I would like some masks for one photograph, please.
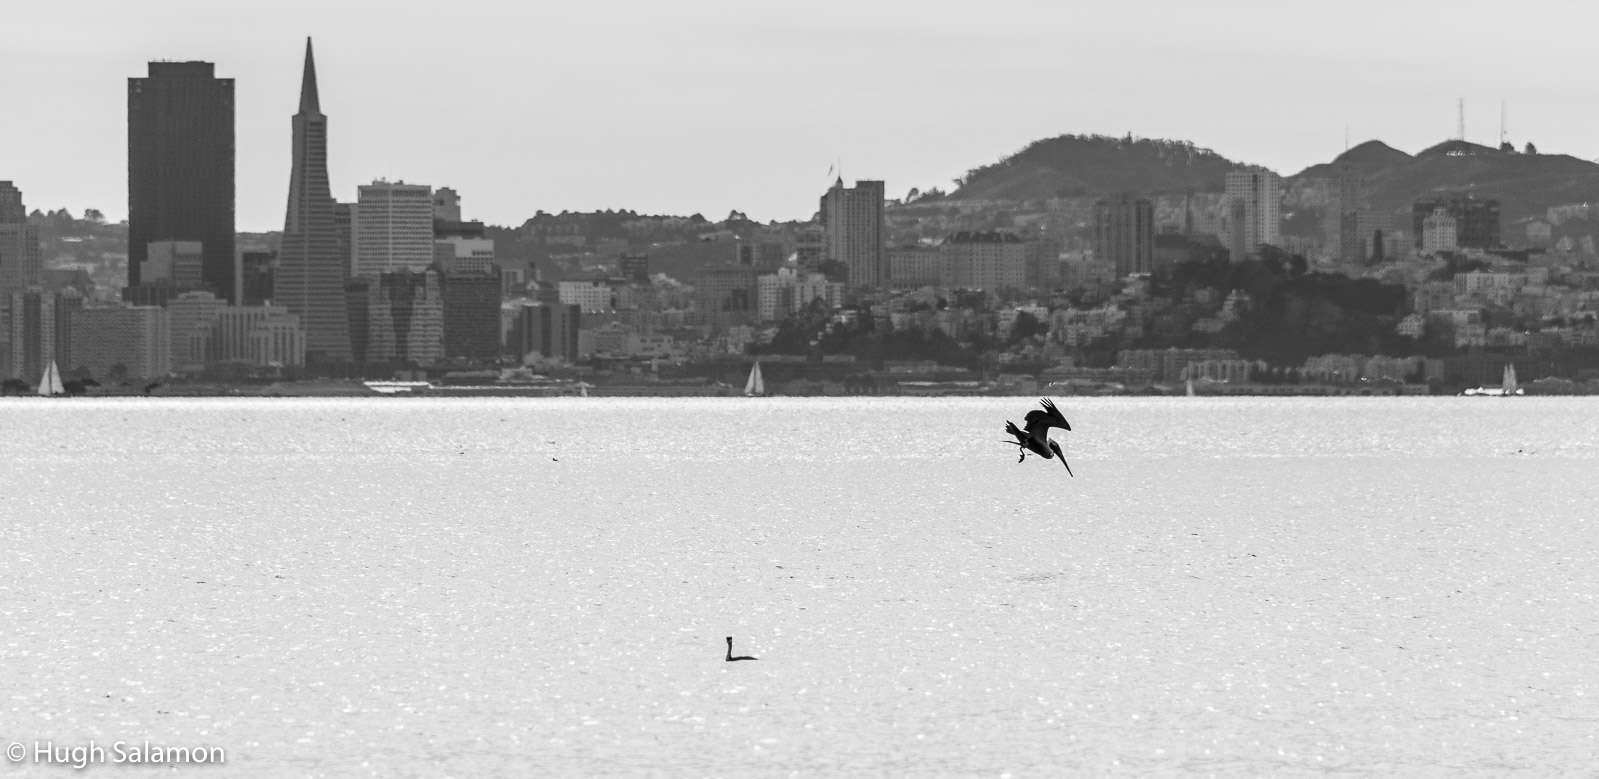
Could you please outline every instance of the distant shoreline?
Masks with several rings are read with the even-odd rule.
[[[87,398],[304,398],[342,397],[371,398],[518,398],[711,397],[744,398],[742,391],[723,385],[589,385],[582,389],[568,385],[439,385],[394,391],[378,391],[358,382],[298,382],[246,387],[210,385],[164,386],[147,394],[141,391],[95,391],[75,396],[42,397],[30,394],[7,395],[2,397],[48,400]],[[1033,397],[1041,395],[1059,397],[1189,397],[1183,389],[1064,386],[949,386],[934,381],[904,385],[886,385],[877,393],[851,393],[826,391],[774,392],[765,397],[903,398],[908,397]],[[1436,392],[1427,385],[1358,386],[1314,384],[1246,385],[1213,384],[1196,390],[1194,398],[1251,397],[1460,397],[1461,390]],[[1522,397],[1570,397],[1599,395],[1599,388],[1579,384],[1572,392],[1531,392]]]

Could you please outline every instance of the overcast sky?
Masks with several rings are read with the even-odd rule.
[[[1498,143],[1501,100],[1508,101],[1510,140],[1585,158],[1599,157],[1599,111],[1592,55],[1599,5],[1586,2],[1307,2],[1276,0],[1069,1],[639,0],[551,2],[303,0],[5,2],[0,5],[0,179],[15,180],[30,208],[99,208],[115,221],[126,216],[126,78],[144,75],[149,59],[207,60],[236,81],[238,229],[281,230],[288,182],[290,117],[296,108],[304,40],[314,36],[323,110],[330,118],[330,170],[336,198],[352,200],[357,185],[382,177],[456,188],[467,217],[514,226],[535,212],[613,208],[722,218],[734,207],[761,221],[809,218],[836,159],[846,178],[882,178],[891,196],[939,185],[1040,138],[1081,132],[1180,139],[1289,174],[1342,152],[1346,125],[1354,142],[1376,138],[1411,153],[1455,134],[1457,98],[1466,98],[1468,140]]]

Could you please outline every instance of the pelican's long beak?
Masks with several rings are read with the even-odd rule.
[[[1052,440],[1050,442],[1050,448],[1060,460],[1068,472],[1069,476],[1074,476],[1067,461],[1063,453],[1058,445],[1059,444]]]

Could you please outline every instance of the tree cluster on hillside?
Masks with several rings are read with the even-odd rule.
[[[1408,311],[1408,294],[1402,286],[1385,284],[1373,279],[1307,272],[1304,257],[1268,250],[1261,259],[1236,263],[1179,263],[1165,269],[1153,280],[1156,294],[1178,298],[1199,289],[1212,289],[1224,296],[1236,290],[1248,296],[1249,304],[1221,332],[1205,339],[1209,346],[1234,349],[1245,359],[1258,359],[1279,366],[1300,365],[1310,356],[1333,353],[1403,356],[1415,353],[1417,344],[1396,333],[1395,326]]]

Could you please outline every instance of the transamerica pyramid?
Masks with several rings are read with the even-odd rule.
[[[292,166],[286,217],[277,270],[274,276],[274,301],[298,315],[306,334],[307,363],[343,362],[351,360],[349,329],[345,292],[350,260],[340,250],[327,170],[327,117],[321,113],[311,41],[307,39],[299,112],[293,116]]]

